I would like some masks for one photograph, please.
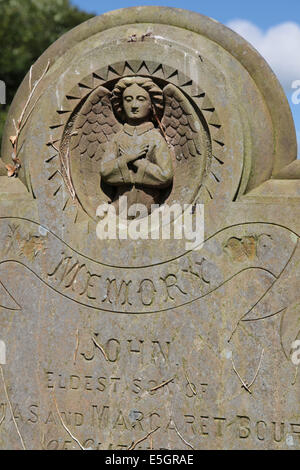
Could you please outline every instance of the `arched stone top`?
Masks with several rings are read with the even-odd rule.
[[[218,45],[236,59],[248,73],[258,89],[271,118],[274,144],[274,151],[272,155],[265,154],[262,148],[260,154],[251,153],[251,162],[245,162],[243,175],[238,192],[241,196],[246,190],[250,190],[277,173],[284,167],[296,159],[297,147],[293,121],[286,97],[277,79],[265,61],[251,45],[233,31],[213,19],[186,10],[163,7],[150,7],[146,6],[116,10],[94,18],[78,26],[63,36],[47,49],[34,66],[34,71],[37,77],[41,73],[48,61],[50,61],[50,68],[47,78],[36,91],[36,94],[42,92],[51,78],[57,64],[67,52],[73,49],[81,43],[104,32],[124,26],[133,27],[138,24],[151,25],[166,25],[192,32],[204,37]],[[10,154],[7,136],[13,135],[12,118],[18,115],[27,96],[28,80],[28,75],[22,83],[11,107],[4,136],[2,150],[2,158],[6,161]],[[24,167],[20,174],[24,181]]]

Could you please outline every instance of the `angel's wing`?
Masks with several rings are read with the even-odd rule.
[[[72,151],[78,147],[82,157],[86,156],[90,158],[93,158],[100,145],[106,144],[115,134],[121,130],[122,126],[116,119],[112,110],[110,99],[111,93],[109,90],[100,86],[91,93],[79,112],[75,120],[72,134],[74,135],[74,139],[72,143]]]
[[[165,101],[165,108],[164,115],[162,119],[162,124],[169,142],[173,146],[176,155],[176,159],[180,161],[183,157],[187,160],[190,156],[195,157],[201,154],[201,142],[199,134],[201,128],[198,116],[191,105],[188,100],[180,90],[172,84],[168,84],[163,90]]]

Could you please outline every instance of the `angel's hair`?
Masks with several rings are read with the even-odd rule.
[[[115,112],[118,116],[122,116],[123,110],[123,94],[126,88],[134,84],[138,85],[144,89],[149,93],[154,110],[154,114],[161,116],[163,109],[163,105],[164,99],[162,90],[149,78],[138,76],[134,76],[132,77],[126,77],[119,80],[113,89],[112,94],[111,101]]]

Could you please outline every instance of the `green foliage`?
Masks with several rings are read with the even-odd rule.
[[[0,42],[1,46],[0,63],[0,79],[6,83],[6,92],[7,106],[0,105],[0,142],[2,137],[3,127],[8,108],[21,82],[31,66],[39,57],[58,37],[79,24],[87,20],[93,16],[78,9],[70,4],[70,0],[0,0]]]

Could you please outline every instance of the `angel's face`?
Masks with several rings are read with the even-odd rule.
[[[125,113],[127,117],[128,123],[134,125],[139,124],[146,121],[150,118],[151,112],[151,99],[149,93],[144,89],[137,84],[133,84],[125,89],[123,96],[123,108]]]

